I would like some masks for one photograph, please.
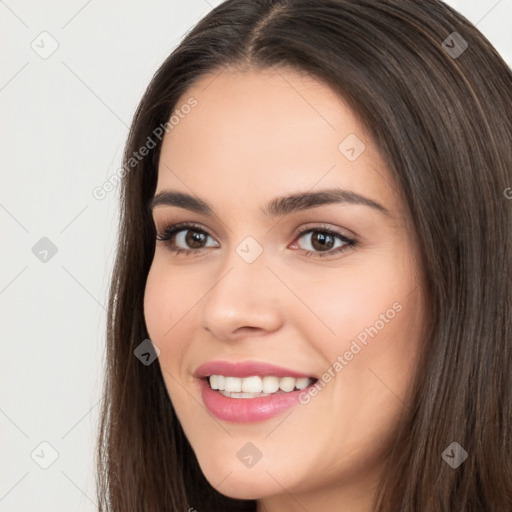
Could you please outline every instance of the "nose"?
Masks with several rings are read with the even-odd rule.
[[[282,284],[268,268],[263,257],[251,263],[244,261],[236,253],[223,268],[210,290],[202,301],[202,326],[216,338],[227,341],[249,336],[259,336],[278,330],[282,324],[283,306],[281,298],[284,291]]]

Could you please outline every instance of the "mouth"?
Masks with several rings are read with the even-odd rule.
[[[239,423],[245,423],[262,421],[273,417],[292,407],[302,403],[301,397],[304,393],[308,393],[318,380],[318,378],[296,370],[258,361],[240,361],[236,362],[223,360],[224,361],[210,361],[199,366],[194,373],[199,385],[202,400],[207,410],[218,419],[225,421]]]
[[[298,377],[287,376],[281,377],[270,375],[260,376],[256,375],[245,377],[239,377],[214,374],[203,378],[211,389],[226,397],[238,399],[249,399],[260,398],[280,394],[303,390],[316,383],[318,379],[311,377]]]

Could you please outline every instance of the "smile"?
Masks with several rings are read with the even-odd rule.
[[[299,395],[305,392],[318,381],[316,377],[296,370],[258,361],[210,361],[199,366],[194,373],[198,383],[202,400],[207,410],[218,419],[225,421],[239,423],[245,423],[262,421],[273,417],[292,407],[300,404]]]
[[[267,376],[262,377],[258,376],[251,376],[243,378],[220,375],[210,375],[209,380],[211,390],[218,390],[223,396],[227,396],[233,398],[252,398],[268,396],[275,393],[291,392],[295,390],[302,390],[314,383],[315,379],[306,377],[302,378]]]

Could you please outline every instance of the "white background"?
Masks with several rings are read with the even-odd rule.
[[[1,313],[0,408],[0,512],[96,511],[93,457],[95,446],[104,353],[105,310],[117,225],[117,188],[100,201],[94,198],[91,191],[119,169],[123,147],[132,115],[153,73],[191,27],[221,1],[206,0],[130,2],[118,0],[48,0],[43,2],[8,0],[0,1],[0,28],[2,51],[0,58],[1,147],[0,223],[1,229],[0,306]],[[469,17],[512,65],[512,0],[450,0],[450,4]],[[58,252],[44,264],[32,253],[32,248],[42,237],[50,238]],[[45,60],[30,45],[51,49],[50,36],[38,36],[45,30],[58,42],[58,49]],[[52,449],[40,442],[48,442],[59,456],[46,470],[37,465],[51,462]]]

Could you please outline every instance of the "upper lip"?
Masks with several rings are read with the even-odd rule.
[[[204,378],[213,375],[231,376],[240,378],[254,376],[269,376],[284,377],[307,378],[315,378],[314,376],[283,367],[267,363],[255,361],[234,362],[226,361],[208,361],[195,369],[194,376],[198,378]]]

